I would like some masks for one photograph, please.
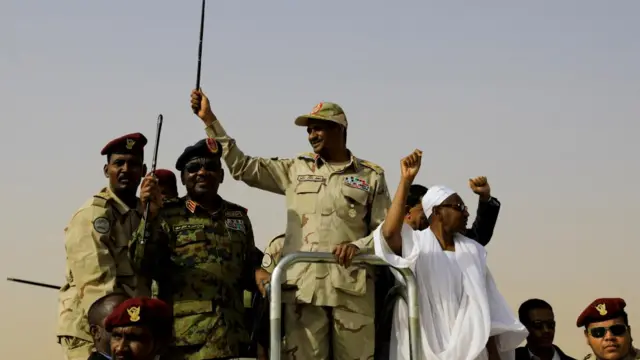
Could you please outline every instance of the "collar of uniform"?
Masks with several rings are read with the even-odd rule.
[[[528,347],[526,347],[529,355],[529,359],[536,360],[538,360],[541,359],[534,354],[531,351]],[[554,344],[553,346],[554,352],[552,358],[554,360],[559,359],[561,358],[557,350]]]
[[[318,154],[310,153],[305,153],[300,156],[300,157],[309,159],[314,161],[316,165],[318,168],[322,166],[326,161]],[[359,169],[361,165],[359,159],[353,155],[351,151],[347,149],[350,158],[349,162],[345,168],[345,169],[352,166],[353,167],[355,171],[359,171]]]
[[[195,213],[197,209],[200,209],[211,215],[216,215],[226,209],[226,203],[218,194],[218,198],[219,198],[221,202],[221,205],[219,209],[214,212],[212,212],[208,209],[201,205],[195,201],[190,199],[188,196],[186,197],[185,206],[187,210],[191,213]]]
[[[114,193],[110,187],[109,185],[106,189],[106,191],[112,199],[113,199],[115,208],[122,214],[125,214],[131,210],[131,208],[126,204]],[[143,207],[138,198],[136,210],[141,215],[144,211]]]

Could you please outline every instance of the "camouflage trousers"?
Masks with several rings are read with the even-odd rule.
[[[93,343],[79,338],[67,336],[62,336],[58,338],[63,350],[65,360],[87,360],[91,354],[93,349]]]
[[[341,307],[322,307],[306,304],[285,304],[283,316],[285,337],[282,352],[282,360],[293,360],[307,359],[322,360],[332,359],[339,360],[369,360],[374,358],[374,341],[375,329],[373,317],[356,313]]]

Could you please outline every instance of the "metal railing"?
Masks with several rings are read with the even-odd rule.
[[[280,260],[271,275],[270,288],[270,360],[281,360],[281,345],[282,338],[281,333],[282,305],[282,283],[286,270],[292,265],[303,262],[310,263],[328,263],[335,264],[336,260],[333,254],[322,252],[296,252],[287,255]],[[420,332],[417,287],[414,275],[410,269],[393,268],[402,274],[406,287],[409,323],[409,333],[410,355],[412,360],[419,360],[420,338]],[[363,264],[389,266],[385,261],[374,255],[357,255],[352,262],[354,264]]]

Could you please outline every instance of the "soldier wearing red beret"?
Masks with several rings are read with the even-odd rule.
[[[600,298],[595,300],[585,308],[578,318],[576,322],[577,327],[585,327],[584,334],[588,344],[591,348],[592,352],[584,357],[585,360],[589,359],[594,360],[621,360],[640,359],[640,351],[632,346],[631,330],[628,322],[628,318],[627,314],[624,310],[626,306],[626,302],[620,298]]]
[[[173,201],[177,200],[178,196],[177,181],[176,176],[171,170],[165,169],[157,169],[154,173],[157,179],[164,201]]]
[[[147,295],[150,291],[147,281],[137,276],[129,259],[127,249],[133,233],[139,224],[144,210],[136,193],[142,177],[147,172],[143,163],[144,148],[148,141],[141,133],[133,133],[112,140],[100,151],[107,161],[103,169],[104,175],[108,180],[108,185],[95,194],[74,214],[65,230],[66,270],[66,282],[61,289],[59,301],[59,317],[57,335],[67,360],[87,360],[93,347],[87,315],[90,306],[98,299],[107,294],[118,291],[126,293],[130,296]]]
[[[105,321],[105,329],[111,333],[111,353],[114,359],[133,360],[152,360],[163,354],[172,337],[172,310],[164,301],[145,297],[139,297],[127,300],[114,309]]]

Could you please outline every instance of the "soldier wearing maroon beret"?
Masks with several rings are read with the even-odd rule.
[[[626,303],[622,298],[600,298],[595,300],[585,308],[578,318],[576,322],[577,327],[585,327],[584,333],[587,343],[591,348],[592,352],[584,357],[585,360],[589,359],[594,360],[621,360],[640,359],[640,351],[632,346],[631,331],[628,321],[628,316],[625,311]]]
[[[176,175],[171,170],[165,169],[157,169],[154,173],[156,176],[164,201],[173,201],[177,200],[178,196],[177,182]]]
[[[100,154],[106,156],[106,163],[102,169],[108,184],[81,206],[72,217],[65,231],[66,269],[66,282],[61,289],[59,297],[59,317],[57,335],[67,360],[87,360],[93,348],[93,340],[90,333],[87,315],[89,308],[96,300],[106,295],[117,291],[126,293],[130,296],[146,295],[150,293],[148,281],[136,275],[127,252],[127,248],[133,233],[139,224],[144,210],[136,193],[142,177],[147,172],[143,163],[146,138],[141,133],[133,133],[111,140],[101,149]]]
[[[105,321],[105,329],[111,333],[111,353],[114,358],[132,360],[152,360],[164,353],[172,337],[172,310],[164,301],[145,297],[139,297],[127,300],[114,309]]]

